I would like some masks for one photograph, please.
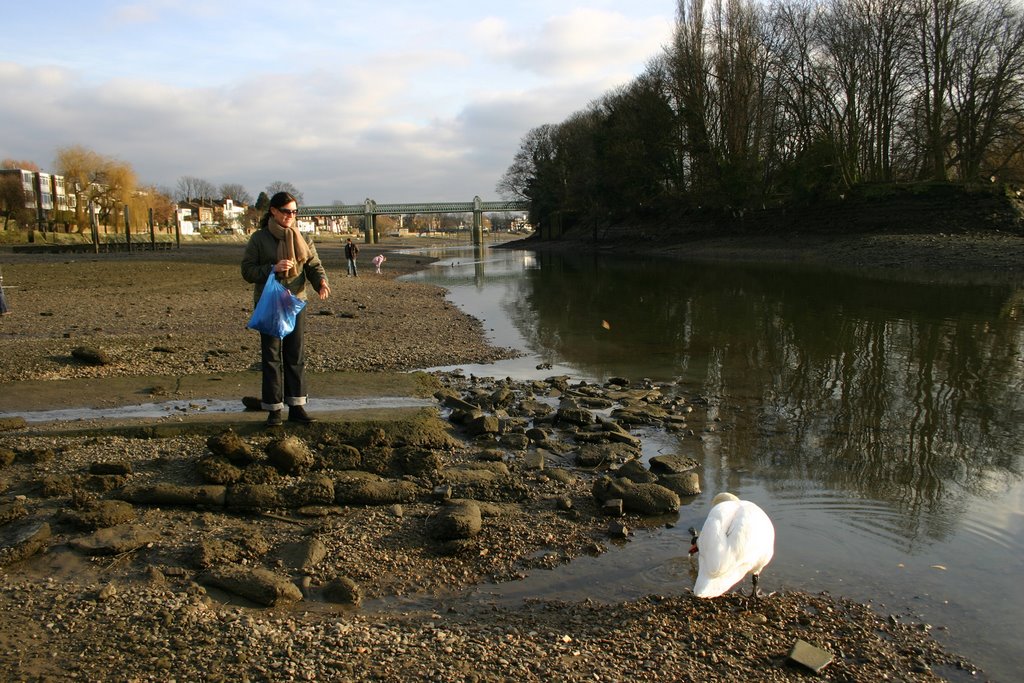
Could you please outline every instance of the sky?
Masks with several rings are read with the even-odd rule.
[[[182,177],[242,185],[253,198],[274,181],[290,182],[302,193],[305,205],[356,204],[369,197],[379,203],[498,200],[495,187],[530,128],[560,122],[604,94],[632,81],[670,41],[677,0],[434,0],[138,0],[53,0],[44,3],[18,2],[5,6],[0,66],[0,158],[34,161],[43,171],[53,171],[57,150],[76,144],[132,165],[141,183],[174,191]]]

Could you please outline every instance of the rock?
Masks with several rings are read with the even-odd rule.
[[[494,482],[509,475],[508,467],[502,462],[477,462],[475,463],[463,463],[443,469],[438,473],[443,481],[452,485],[468,485]]]
[[[11,449],[5,448],[0,448],[0,468],[5,468],[11,466],[14,462],[16,458],[15,452]],[[0,431],[4,431],[1,426]]]
[[[801,665],[819,674],[825,667],[833,661],[833,655],[826,651],[798,638],[794,644],[788,656],[789,660]]]
[[[284,544],[274,551],[273,555],[287,567],[294,570],[307,571],[311,570],[323,561],[327,555],[328,549],[319,539],[313,538]]]
[[[396,449],[393,454],[392,462],[402,473],[415,476],[420,476],[434,472],[442,466],[442,456],[435,450],[409,446]]]
[[[354,581],[347,577],[337,577],[326,584],[323,589],[323,595],[325,600],[337,604],[347,604],[358,606],[362,603],[363,593],[361,587]]]
[[[22,500],[0,505],[0,525],[4,525],[21,518],[27,516],[27,511]]]
[[[583,408],[568,406],[563,406],[558,409],[556,416],[556,421],[582,426],[594,424],[595,418],[591,412]]]
[[[204,482],[211,484],[228,485],[233,484],[241,480],[243,476],[243,471],[222,457],[215,456],[213,457],[205,458],[198,463],[196,467],[197,473]]]
[[[104,351],[95,347],[81,346],[71,349],[71,356],[75,359],[86,364],[98,366],[107,365],[112,363],[110,356]]]
[[[506,452],[496,448],[487,448],[480,451],[477,456],[479,460],[486,462],[504,462]]]
[[[281,492],[281,496],[286,507],[293,508],[317,505],[328,505],[334,503],[336,498],[333,480],[325,475],[321,474],[305,477],[292,483]]]
[[[243,405],[247,411],[258,411],[262,410],[262,400],[258,397],[246,396],[241,399]]]
[[[514,397],[512,392],[507,386],[501,386],[494,391],[489,397],[491,405],[495,407],[506,407],[511,404],[513,397]]]
[[[225,504],[227,489],[223,486],[208,485],[204,486],[187,486],[168,484],[156,484],[122,490],[118,497],[135,504],[166,506],[203,506],[220,507]]]
[[[270,484],[247,484],[242,483],[231,486],[226,492],[225,505],[230,508],[236,508],[252,510],[264,510],[282,507],[287,507],[284,497],[277,486]]]
[[[229,592],[239,595],[253,602],[271,607],[280,604],[302,600],[302,594],[298,587],[287,578],[261,568],[252,569],[235,565],[227,565],[209,569],[200,578],[200,582],[218,587]]]
[[[611,498],[606,500],[602,504],[602,512],[606,515],[618,517],[622,515],[624,510],[623,500],[620,498]]]
[[[465,424],[465,430],[469,436],[478,436],[484,434],[496,434],[499,432],[500,424],[497,418],[491,415],[482,415],[471,420]]]
[[[413,482],[387,480],[382,478],[370,479],[340,479],[335,481],[335,501],[340,505],[389,505],[397,503],[410,503],[415,501],[419,493],[419,489]]]
[[[453,500],[428,521],[427,527],[429,535],[436,540],[445,541],[473,538],[479,533],[482,527],[482,517],[480,507],[474,501],[462,500]]]
[[[46,498],[66,496],[70,495],[74,489],[74,482],[70,476],[66,475],[46,475],[39,481],[40,494]]]
[[[628,537],[630,533],[629,528],[622,521],[616,520],[609,521],[608,531],[608,535],[613,538],[623,539]]]
[[[128,476],[117,474],[86,474],[80,480],[81,487],[91,491],[103,493],[107,493],[121,487],[127,482]]]
[[[570,485],[576,482],[576,476],[569,471],[563,468],[550,468],[545,471],[549,478],[564,485]]]
[[[627,479],[612,479],[606,476],[601,478],[594,483],[592,490],[595,499],[601,502],[616,498],[622,498],[624,510],[643,515],[655,515],[678,511],[680,504],[679,496],[674,492],[662,486],[652,483],[637,484]]]
[[[662,475],[657,478],[657,483],[675,492],[682,497],[687,497],[699,495],[701,491],[699,476],[696,471],[691,471],[680,474],[666,474]]]
[[[208,438],[206,443],[208,448],[216,455],[226,458],[231,463],[238,466],[243,466],[254,462],[255,458],[252,447],[238,436],[233,430],[229,429],[221,433]]]
[[[508,433],[501,437],[501,444],[513,450],[524,450],[530,445],[530,439],[523,433]]]
[[[266,447],[268,461],[279,471],[284,474],[299,474],[306,471],[312,467],[314,459],[312,454],[303,440],[298,437],[290,435],[271,441]]]
[[[549,436],[549,431],[538,427],[533,427],[526,430],[525,434],[532,442],[541,442],[546,441]]]
[[[670,454],[668,455],[661,455],[650,458],[650,468],[652,472],[658,473],[681,474],[699,467],[699,463],[692,458],[676,454]]]
[[[629,479],[635,483],[651,483],[657,481],[657,477],[645,467],[642,463],[637,460],[630,460],[613,472],[616,477]]]
[[[523,465],[526,470],[534,470],[539,471],[544,470],[545,464],[545,453],[541,450],[537,450],[526,454]]]
[[[70,545],[77,550],[88,555],[111,555],[125,553],[146,545],[158,542],[160,536],[156,533],[139,527],[127,525],[122,525],[109,528],[101,529],[89,536],[70,541]]]
[[[27,421],[22,417],[16,416],[14,417],[10,417],[0,418],[0,432],[7,431],[13,431],[27,428]]]
[[[63,516],[66,520],[80,529],[93,530],[111,527],[128,522],[135,518],[135,512],[133,507],[130,503],[119,500],[103,500],[101,501],[89,501],[80,509],[66,510]]]
[[[0,568],[24,560],[39,552],[47,546],[51,533],[49,523],[35,519],[25,519],[5,525],[0,528]]]
[[[360,468],[362,457],[360,451],[354,446],[347,444],[332,444],[323,449],[317,458],[319,469],[338,471],[353,470]]]
[[[97,601],[101,603],[106,602],[113,598],[117,593],[116,585],[111,582],[104,585],[97,593]]]
[[[133,473],[132,465],[128,462],[120,462],[115,461],[111,462],[95,462],[90,464],[89,473],[96,475],[129,475]]]
[[[615,464],[633,459],[637,453],[633,448],[621,443],[595,443],[581,445],[576,454],[576,464],[582,467],[609,467]]]
[[[669,417],[669,413],[660,407],[648,404],[637,404],[626,408],[615,409],[611,413],[611,417],[624,424],[655,425],[660,424]]]
[[[453,394],[448,393],[443,396],[442,401],[443,405],[454,410],[460,410],[469,413],[480,410],[480,407],[468,402]]]
[[[241,559],[244,553],[241,547],[227,540],[210,538],[204,538],[199,543],[194,552],[194,564],[199,568],[204,569],[219,565],[235,563]]]
[[[518,410],[521,414],[537,418],[548,416],[555,412],[555,409],[550,405],[534,399],[527,399],[519,403]]]

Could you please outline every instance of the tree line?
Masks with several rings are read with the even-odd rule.
[[[252,214],[250,222],[254,224],[269,205],[269,198],[279,191],[290,192],[301,204],[303,195],[293,184],[283,181],[273,181],[261,192],[254,203],[252,197],[240,183],[225,183],[218,186],[204,179],[193,176],[180,176],[174,189],[142,184],[130,163],[97,152],[81,145],[72,145],[57,149],[53,172],[64,177],[66,192],[77,196],[74,212],[54,212],[47,220],[52,223],[63,223],[80,227],[88,225],[87,211],[90,203],[96,208],[98,221],[104,225],[113,225],[127,206],[134,227],[144,226],[152,209],[156,225],[174,226],[176,202],[189,201],[199,203],[232,199],[235,204],[248,206]],[[4,230],[12,219],[23,225],[34,225],[37,221],[36,210],[26,209],[26,197],[19,178],[8,176],[0,179],[0,209],[5,217]],[[5,159],[0,162],[0,168],[41,171],[37,163],[27,160]]]
[[[809,203],[837,197],[861,184],[913,181],[1024,182],[1024,13],[1018,0],[679,0],[672,42],[633,81],[599,98],[562,122],[529,130],[497,188],[499,194],[529,200],[534,224],[558,218],[566,229],[579,222],[596,224],[661,216],[684,209],[704,209],[731,215],[758,208]]]

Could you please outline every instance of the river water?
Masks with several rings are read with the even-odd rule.
[[[682,509],[673,527],[639,533],[621,548],[487,590],[489,599],[513,601],[527,597],[623,600],[653,593],[677,594],[693,586],[686,559],[688,526],[700,527],[714,492],[729,490],[764,507],[776,525],[776,555],[761,577],[763,589],[821,591],[871,603],[880,614],[933,625],[936,639],[981,666],[991,680],[1020,680],[1024,667],[1024,476],[1024,291],[1012,285],[905,281],[788,266],[704,265],[665,260],[465,247],[428,253],[443,259],[426,271],[409,277],[447,287],[451,301],[483,321],[493,344],[521,349],[525,357],[486,366],[461,366],[468,374],[525,379],[564,374],[594,382],[614,376],[672,381],[709,399],[717,430],[688,437],[653,432],[646,439],[645,456],[676,451],[701,461],[704,495]]]

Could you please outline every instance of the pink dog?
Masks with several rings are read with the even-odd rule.
[[[381,274],[381,267],[382,263],[386,261],[386,257],[382,254],[379,254],[373,258],[372,262],[375,267],[375,271],[377,274]]]

